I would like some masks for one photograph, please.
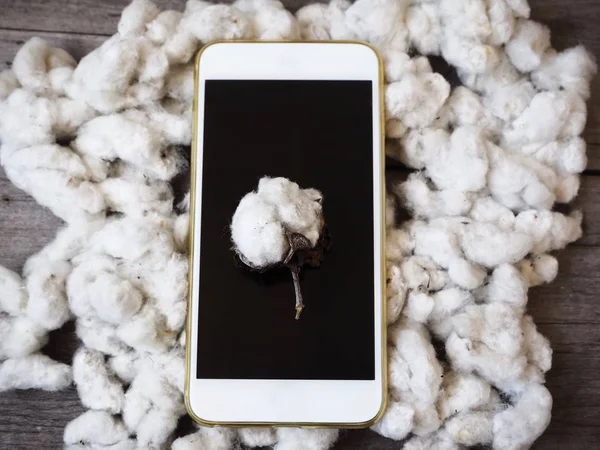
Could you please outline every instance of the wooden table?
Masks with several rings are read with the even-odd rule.
[[[596,78],[588,107],[590,112],[585,137],[588,143],[589,166],[582,177],[582,189],[573,207],[584,210],[584,237],[559,254],[560,274],[553,284],[532,289],[530,293],[529,309],[540,329],[551,341],[554,352],[553,369],[547,374],[547,384],[554,398],[552,422],[546,432],[534,445],[535,449],[580,450],[598,448],[600,439],[600,299],[598,295],[600,284],[600,106],[600,77]],[[0,69],[9,68],[18,48],[31,36],[40,36],[80,58],[115,32],[119,16],[128,0],[0,0]],[[61,447],[63,426],[83,411],[74,388],[61,392],[19,391],[0,394],[0,449],[56,449]],[[0,264],[17,271],[21,269],[26,258],[40,249],[52,239],[61,221],[33,201],[31,197],[14,187],[0,170]],[[533,18],[551,27],[553,47],[560,49],[582,43],[600,59],[600,2],[596,0],[530,0]],[[336,449],[400,449],[402,444],[381,437],[368,430],[345,432]],[[78,344],[70,323],[62,329],[52,333],[46,353],[62,362],[69,362]],[[183,9],[184,0],[154,0],[163,8]],[[290,8],[295,9],[305,1],[301,0],[283,0]]]

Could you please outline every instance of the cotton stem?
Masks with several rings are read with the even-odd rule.
[[[301,290],[299,276],[300,269],[297,265],[293,264],[288,266],[290,270],[292,275],[295,293],[296,300],[295,305],[296,312],[295,319],[298,320],[303,309],[304,309],[304,305]]]

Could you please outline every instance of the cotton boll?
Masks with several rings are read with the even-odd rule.
[[[457,236],[449,230],[440,227],[429,225],[429,226],[422,222],[412,222],[409,229],[415,241],[415,255],[429,256],[437,264],[442,267],[447,269],[451,261],[457,258],[462,258],[462,253]]]
[[[326,450],[331,448],[337,439],[339,432],[337,429],[311,429],[289,428],[277,428],[277,437],[278,441],[272,450]]]
[[[532,250],[534,243],[530,236],[521,232],[505,232],[501,230],[494,225],[487,223],[472,223],[467,225],[460,237],[462,250],[469,260],[487,267],[493,267],[508,262],[513,263],[518,261]]]
[[[147,125],[147,115],[141,114],[116,114],[101,116],[91,120],[81,127],[74,145],[78,152],[95,157],[111,160],[119,158],[131,164],[147,175],[164,180],[172,178],[179,170],[182,164],[182,160],[179,154],[168,147],[164,137],[158,131],[151,128]]]
[[[94,410],[105,410],[113,414],[117,414],[121,411],[124,400],[123,386],[111,377],[106,367],[103,354],[95,350],[81,349],[75,353],[73,360],[73,378],[83,405]]]
[[[178,415],[169,410],[151,409],[137,426],[136,433],[138,446],[142,448],[159,448],[165,445],[168,441],[170,436],[176,429],[179,417]]]
[[[503,140],[504,144],[510,147],[514,147],[532,143],[548,143],[555,140],[559,137],[575,136],[581,133],[585,124],[585,103],[578,95],[566,92],[539,92],[533,99],[530,104],[512,124],[504,132]]]
[[[25,309],[27,302],[27,293],[22,280],[18,274],[0,265],[0,313],[5,312],[14,316],[20,315]]]
[[[4,317],[0,315],[0,361],[10,358],[17,358],[24,357],[38,350],[47,343],[48,338],[45,330],[28,318],[24,316],[14,318],[12,317]]]
[[[512,9],[514,13],[517,17],[528,18],[530,14],[530,8],[527,0],[505,0],[508,6]]]
[[[438,402],[438,408],[443,419],[447,418],[455,414],[469,411],[480,407],[487,404],[490,400],[492,393],[491,386],[485,381],[476,375],[450,371],[445,373],[440,398]]]
[[[322,195],[314,189],[302,189],[295,183],[284,178],[275,178],[263,177],[259,182],[258,191],[251,192],[242,198],[233,216],[231,227],[232,239],[236,247],[237,252],[251,265],[255,267],[263,267],[283,261],[289,249],[286,233],[300,233],[308,239],[311,245],[315,246],[320,236],[322,225]]]
[[[475,73],[464,68],[458,66],[457,71],[462,83],[470,89],[483,94],[488,95],[495,91],[496,89],[517,83],[523,77],[513,65],[504,53],[498,54],[499,61],[492,71],[481,73]]]
[[[409,289],[413,289],[425,288],[431,291],[436,291],[441,289],[448,284],[450,280],[446,271],[441,269],[427,256],[412,256],[405,259],[401,264],[401,268],[403,276],[407,283]]]
[[[469,215],[474,221],[493,224],[503,231],[510,231],[514,228],[515,217],[514,213],[508,208],[495,201],[490,197],[482,197],[475,200],[475,201]]]
[[[41,326],[49,330],[53,330],[61,327],[70,317],[65,289],[65,282],[71,270],[71,266],[68,262],[62,261],[52,261],[48,260],[45,264],[41,263],[29,268],[27,275],[26,285],[29,298],[26,311],[27,314],[30,318]]]
[[[521,273],[527,281],[530,287],[539,285],[545,283],[549,283],[555,279],[558,273],[558,262],[555,257],[547,254],[534,255],[531,259],[524,259],[519,265],[519,269]]]
[[[408,31],[405,26],[405,15],[408,4],[408,0],[358,0],[347,9],[345,23],[349,30],[360,39],[368,42],[378,48],[392,48],[404,52],[408,50]]]
[[[118,24],[118,31],[121,36],[128,37],[139,36],[145,32],[147,24],[154,20],[158,15],[160,11],[156,5],[151,0],[133,0],[126,8],[125,6]]]
[[[521,151],[532,156],[537,160],[552,167],[559,172],[574,174],[583,172],[587,164],[586,145],[585,141],[579,137],[572,137],[565,140],[553,141],[545,145],[540,146],[533,144],[522,148]]]
[[[450,138],[450,145],[439,149],[437,154],[431,160],[427,166],[426,172],[439,189],[455,189],[461,191],[477,191],[485,186],[488,169],[488,165],[486,144],[479,129],[472,127],[463,127],[455,129]],[[469,171],[464,171],[465,167],[469,167]]]
[[[515,22],[513,14],[510,8],[504,0],[486,0],[488,17],[490,22],[491,33],[486,40],[491,44],[497,46],[504,44],[511,38],[515,27]]]
[[[580,212],[573,213],[570,217],[560,213],[548,211],[539,211],[531,210],[520,213],[517,217],[515,224],[515,230],[519,232],[526,233],[532,236],[534,243],[532,250],[535,253],[542,253],[563,248],[568,244],[580,238],[582,234],[581,224],[582,216]]]
[[[419,57],[411,59],[407,53],[391,48],[384,51],[382,55],[384,66],[386,81],[391,82],[400,81],[406,74],[410,73],[414,74],[431,72],[431,68],[427,59],[423,57]]]
[[[408,166],[417,169],[423,169],[431,160],[435,158],[438,149],[447,145],[451,136],[444,130],[432,128],[426,128],[421,130],[409,130],[401,142],[402,144],[398,156],[401,161]]]
[[[10,147],[15,150],[34,145],[54,143],[53,128],[55,111],[54,104],[50,99],[39,97],[23,89],[15,89],[8,97],[4,103],[1,111],[0,132],[3,144],[2,164],[6,166],[7,162],[6,150]]]
[[[462,258],[455,258],[450,261],[448,267],[448,274],[453,283],[454,283],[460,287],[471,290],[477,288],[482,285],[487,275],[485,270],[478,266],[469,262]]]
[[[117,419],[109,413],[105,411],[99,411],[89,410],[76,418],[69,422],[65,428],[63,437],[65,444],[73,444],[81,442],[86,444],[107,446],[115,444],[128,438],[128,433],[121,421]]]
[[[120,325],[117,330],[117,336],[125,343],[138,351],[145,351],[151,353],[160,353],[165,351],[169,348],[174,345],[177,335],[176,331],[167,328],[165,317],[159,312],[155,306],[147,303],[140,311],[127,322]]]
[[[194,12],[184,17],[182,24],[188,32],[202,42],[207,43],[217,40],[231,40],[242,39],[251,37],[252,31],[251,23],[245,15],[238,9],[229,5],[220,4],[206,7],[198,12]]]
[[[437,398],[442,380],[443,371],[436,357],[435,352],[431,343],[429,334],[423,325],[407,320],[403,320],[390,331],[389,339],[395,346],[399,356],[405,361],[411,374],[408,385],[416,402],[433,404]]]
[[[488,18],[485,1],[479,0],[464,0],[460,1],[452,0],[441,0],[439,4],[440,12],[446,27],[452,32],[460,36],[481,40],[487,37],[491,31],[490,23]]]
[[[525,307],[527,300],[528,283],[516,267],[510,264],[502,264],[495,268],[490,277],[487,285],[483,290],[482,295],[489,303],[503,303],[511,305],[518,308]]]
[[[48,77],[48,72],[52,69],[59,67],[74,67],[76,64],[74,59],[67,53],[64,50],[51,48],[47,42],[42,39],[37,37],[33,37],[24,44],[19,50],[16,55],[12,65],[12,69],[20,83],[23,87],[35,93],[46,94],[50,93],[51,86]]]
[[[125,93],[134,80],[139,60],[139,41],[134,39],[125,39],[118,34],[106,41],[98,48],[87,55],[80,61],[73,75],[73,82],[66,88],[70,97],[83,100],[99,111],[105,113],[110,113],[134,104],[133,99]]]
[[[537,68],[541,63],[543,54],[550,46],[550,30],[545,26],[529,20],[518,20],[516,26],[515,33],[506,45],[506,52],[512,63],[522,72],[529,72]]]
[[[91,119],[96,116],[96,112],[83,102],[62,97],[55,100],[55,105],[56,111],[52,129],[58,139],[65,139],[74,137],[77,130],[80,126]]]
[[[420,436],[416,435],[405,443],[403,450],[428,450],[432,449],[439,450],[460,450],[461,448],[445,430],[434,432]]]
[[[509,408],[495,415],[493,425],[493,448],[499,450],[519,448],[525,448],[531,445],[541,434],[549,424],[552,405],[552,398],[547,388],[539,384],[530,384],[516,402],[514,407]]]
[[[326,4],[310,4],[299,9],[296,13],[296,18],[298,22],[302,39],[309,40],[325,40],[330,39],[330,30],[331,26],[330,15],[330,10]]]
[[[138,312],[142,305],[143,301],[142,293],[132,285],[130,281],[121,277],[119,268],[114,260],[100,255],[89,254],[83,262],[75,267],[68,279],[67,286],[70,307],[75,314],[83,318],[99,318],[109,323],[117,325],[128,321]]]
[[[544,55],[540,66],[531,74],[532,80],[536,87],[541,90],[557,91],[563,89],[574,91],[587,100],[590,94],[590,83],[597,71],[596,64],[594,58],[582,45],[576,47],[570,48],[558,53],[552,50],[548,50]]]
[[[394,260],[399,261],[403,259],[403,257],[411,254],[415,246],[415,242],[412,236],[403,229],[389,229],[386,234],[386,257],[390,260]]]
[[[92,318],[83,318],[79,317],[76,322],[76,334],[86,347],[93,350],[97,350],[107,355],[120,355],[127,352],[128,348],[117,336],[116,331],[116,327],[98,319]]]
[[[428,294],[413,291],[408,294],[406,304],[401,313],[406,317],[417,322],[425,323],[434,307],[434,300]]]
[[[440,109],[450,94],[450,85],[440,74],[434,73],[416,74],[406,74],[401,81],[389,84],[386,88],[385,99],[388,118],[395,118],[401,120],[404,125],[410,128],[418,128],[427,127],[436,117]]]
[[[394,191],[408,208],[418,217],[431,218],[446,216],[461,216],[468,212],[472,204],[472,194],[458,190],[450,189],[439,191],[432,190],[427,184],[424,176],[420,173],[414,173],[409,176],[408,180],[396,186]]]
[[[527,364],[527,359],[525,355],[519,354],[515,356],[502,353],[495,352],[485,345],[468,338],[461,338],[455,333],[451,333],[446,341],[446,353],[454,369],[458,371],[469,372],[475,371],[481,376],[492,384],[496,384],[516,381],[524,374]]]
[[[531,316],[525,315],[522,320],[522,324],[527,358],[530,364],[534,365],[542,374],[550,370],[552,363],[552,351],[548,339],[546,338],[538,332]]]
[[[294,16],[288,11],[284,7],[278,0],[237,0],[234,4],[235,7],[250,17],[254,31],[258,39],[277,40],[299,39],[300,35],[300,31]]]
[[[388,263],[387,268],[387,288],[386,286],[387,303],[386,316],[388,325],[397,321],[404,305],[407,291],[407,287],[402,275],[400,267]]]
[[[188,29],[189,26],[183,26],[187,23],[187,19],[184,16],[173,35],[167,39],[163,47],[170,64],[185,64],[189,62],[201,44],[198,40]]]
[[[397,440],[402,440],[409,434],[413,427],[414,410],[408,405],[398,402],[390,401],[384,414],[370,429],[387,438]]]
[[[5,70],[0,73],[0,102],[8,98],[11,93],[20,87],[20,84],[13,70]]]
[[[448,100],[447,104],[450,109],[451,115],[451,122],[457,126],[472,125],[479,125],[484,114],[483,106],[479,96],[464,86],[459,86],[454,89]]]
[[[21,358],[9,359],[0,364],[0,391],[16,389],[40,389],[50,391],[55,391],[63,389],[70,385],[72,380],[70,367],[65,364],[59,363],[42,354],[32,354]]]
[[[484,97],[484,105],[493,115],[505,121],[510,121],[516,119],[530,104],[536,93],[536,91],[530,81],[522,80],[515,83],[499,86]]]
[[[193,64],[185,64],[171,68],[166,78],[167,94],[171,98],[185,102],[189,102],[192,100],[194,92],[194,69]]]
[[[454,34],[446,32],[443,37],[441,43],[441,48],[442,56],[451,64],[461,70],[471,74],[484,74],[493,71],[500,64],[501,58],[500,52],[496,47],[478,42],[473,40],[462,38]]]
[[[449,435],[459,444],[468,446],[489,444],[492,440],[492,428],[493,422],[491,413],[486,412],[469,412],[465,413],[461,413],[449,419],[445,425],[445,428]]]
[[[474,304],[474,298],[469,292],[455,287],[450,287],[441,290],[432,295],[434,302],[434,306],[429,317],[429,326],[432,333],[439,339],[446,339],[452,331],[454,326],[451,319],[453,315],[463,310],[469,305]]]
[[[552,207],[556,198],[554,191],[557,182],[556,175],[552,170],[531,158],[527,158],[521,155],[508,153],[488,142],[488,156],[490,163],[490,169],[488,175],[488,188],[496,201],[513,210],[524,210],[530,207],[546,210]]]
[[[214,428],[200,428],[200,430],[195,433],[176,439],[171,446],[172,450],[229,450],[233,445],[235,437],[235,432],[231,429],[220,427],[216,427]],[[244,428],[239,431],[245,430]]]
[[[411,44],[421,53],[427,55],[438,55],[440,51],[440,42],[442,39],[442,27],[438,9],[434,3],[424,2],[410,5],[406,14],[406,22],[409,34]]]
[[[161,12],[151,21],[145,24],[146,32],[146,37],[156,45],[161,45],[165,43],[169,37],[174,34],[183,16],[181,12],[170,10]]]
[[[242,444],[251,448],[258,447],[265,447],[275,445],[277,441],[277,437],[275,429],[271,428],[242,428],[238,430],[239,438]]]
[[[108,361],[108,365],[113,373],[125,384],[131,384],[139,372],[141,364],[139,356],[136,352],[124,352],[111,357]]]

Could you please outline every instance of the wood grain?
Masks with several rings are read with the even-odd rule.
[[[583,450],[597,448],[600,437],[600,320],[600,303],[597,298],[600,287],[600,193],[600,76],[594,82],[592,98],[588,104],[590,114],[585,134],[588,144],[589,165],[587,174],[583,177],[580,195],[569,209],[579,208],[585,212],[583,238],[558,254],[560,266],[559,276],[552,284],[535,288],[530,293],[529,309],[540,329],[550,340],[554,349],[553,367],[547,377],[547,384],[554,397],[553,417],[549,428],[532,448],[539,450]],[[19,46],[32,36],[38,35],[63,48],[80,58],[115,32],[120,13],[128,0],[0,0],[0,69],[9,66]],[[64,425],[83,411],[75,390],[71,389],[54,393],[38,391],[7,392],[0,394],[0,450],[60,449]],[[0,264],[20,272],[27,257],[41,248],[52,239],[61,221],[11,184],[0,171]],[[600,3],[596,0],[530,0],[534,19],[545,23],[552,29],[554,46],[560,49],[582,43],[596,56],[600,58],[600,35],[597,30],[600,19]],[[336,450],[389,450],[402,448],[402,444],[385,439],[368,430],[343,432]],[[63,329],[53,332],[45,352],[59,360],[69,363],[78,344],[73,329],[73,323],[69,323]],[[183,10],[184,0],[158,0],[158,6]],[[286,0],[286,4],[296,10],[306,0]]]

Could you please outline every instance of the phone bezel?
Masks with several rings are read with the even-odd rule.
[[[313,427],[366,427],[374,423],[384,413],[387,396],[386,324],[385,311],[385,209],[383,85],[383,73],[381,59],[375,50],[366,43],[347,41],[300,42],[260,41],[219,41],[205,46],[197,55],[195,61],[195,90],[193,112],[192,168],[191,172],[189,286],[186,355],[185,402],[188,412],[193,419],[205,426],[287,426]],[[199,120],[198,110],[204,103],[204,91],[198,88],[206,79],[240,79],[373,80],[373,167],[374,222],[375,334],[375,380],[264,380],[196,379],[196,356],[197,332],[193,318],[198,314],[198,274],[193,270],[199,253],[201,219],[201,196],[195,195],[202,182],[202,152],[203,124]]]

